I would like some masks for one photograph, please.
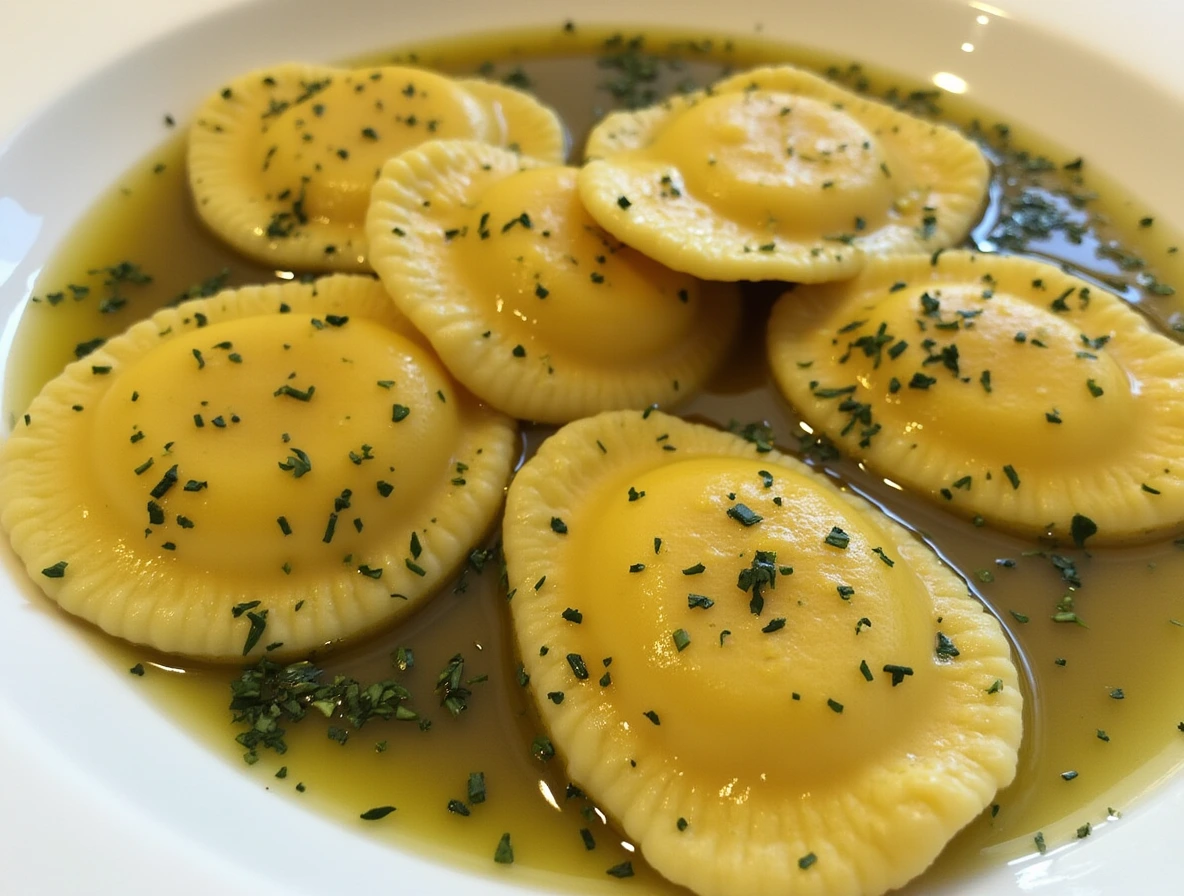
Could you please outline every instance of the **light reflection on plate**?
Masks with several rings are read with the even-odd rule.
[[[555,887],[555,882],[525,868],[491,869],[491,877],[474,878],[362,839],[265,791],[261,782],[215,758],[141,697],[122,670],[110,669],[62,619],[24,586],[19,565],[4,547],[0,591],[0,755],[6,771],[0,789],[0,862],[7,892],[223,893],[230,894],[367,892],[386,885],[410,892],[520,893],[524,887]],[[446,34],[460,25],[471,31],[564,21],[668,25],[669,3],[603,0],[594,5],[567,0],[453,0],[448,5],[369,0],[273,0],[226,10],[126,55],[61,98],[8,140],[0,134],[0,308],[11,340],[11,321],[39,270],[75,219],[126,167],[163,138],[162,115],[170,111],[181,120],[203,95],[230,75],[282,59],[330,60],[379,46]],[[775,38],[857,59],[959,92],[1086,156],[1093,167],[1107,171],[1165,222],[1184,230],[1184,179],[1177,171],[1179,146],[1184,146],[1184,106],[1147,80],[1019,22],[989,4],[925,0],[737,0],[683,0],[678,20],[709,34],[763,32]],[[1165,839],[1184,822],[1184,781],[1176,779],[1090,839],[956,886],[966,896],[1036,891],[1053,896],[1119,892],[1172,892],[1179,859]],[[1181,12],[1159,8],[1155,0],[1124,4],[1123,34],[1141,6],[1156,14],[1156,34],[1180,34]],[[1074,4],[1074,32],[1104,34],[1103,2],[1091,17]],[[1166,38],[1152,39],[1148,62],[1164,75]],[[0,40],[0,51],[24,39],[18,27]],[[118,0],[114,8],[133,13],[143,0]],[[203,4],[190,0],[178,7],[175,21]],[[54,0],[46,8],[66,14],[69,0]],[[43,66],[62,58],[46,43]],[[1184,84],[1184,62],[1177,61],[1173,83]],[[111,18],[108,37],[120,34],[120,21]],[[619,882],[593,888],[616,892]]]

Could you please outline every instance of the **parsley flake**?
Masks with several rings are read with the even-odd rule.
[[[836,526],[831,529],[824,539],[824,543],[839,549],[846,549],[850,541],[850,536],[840,528]]]
[[[727,516],[739,522],[746,527],[752,526],[762,521],[763,517],[753,511],[742,503],[737,503],[726,511]]]
[[[501,864],[513,864],[514,860],[514,854],[511,842],[511,834],[508,832],[502,834],[494,853],[494,862]]]
[[[396,807],[388,805],[373,808],[364,812],[359,816],[362,820],[373,821],[382,819],[396,811]]]

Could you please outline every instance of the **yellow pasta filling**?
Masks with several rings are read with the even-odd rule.
[[[284,193],[303,196],[303,211],[310,216],[359,222],[364,216],[374,178],[387,158],[432,137],[492,137],[496,132],[480,103],[454,81],[442,75],[410,69],[340,71],[305,86],[304,91],[274,116],[274,122],[264,121],[259,134],[260,149],[266,144],[260,182],[267,194],[277,197]]]
[[[183,563],[223,574],[266,570],[278,578],[285,563],[294,574],[333,569],[352,553],[360,564],[369,560],[372,539],[399,519],[399,505],[417,505],[431,493],[434,458],[448,457],[460,434],[461,420],[435,395],[449,380],[430,353],[380,324],[358,319],[336,327],[307,315],[263,315],[208,326],[167,341],[113,378],[82,433],[87,442],[104,446],[91,470],[108,529],[123,543],[133,542],[157,562]],[[398,472],[399,494],[395,501],[383,499],[376,483],[393,477]],[[146,485],[160,506],[161,522],[145,501]]]
[[[695,457],[619,479],[571,521],[570,597],[574,606],[587,608],[578,635],[592,657],[612,656],[615,704],[623,719],[634,719],[644,748],[673,752],[690,767],[723,780],[734,774],[750,787],[753,780],[808,789],[814,781],[843,777],[850,766],[898,746],[898,736],[926,718],[936,682],[922,675],[903,689],[867,688],[860,661],[882,679],[884,664],[919,669],[936,663],[931,605],[915,598],[919,584],[913,571],[886,565],[883,540],[841,496],[818,488],[812,477],[752,458]],[[876,738],[851,739],[850,720],[854,719]],[[643,725],[648,710],[660,711],[660,725]],[[856,636],[860,618],[874,619],[874,626]],[[786,705],[792,712],[770,712],[770,702]],[[737,584],[746,577],[753,582],[745,592]],[[784,761],[790,743],[794,762]],[[663,541],[655,555],[654,537]]]
[[[468,230],[479,232],[483,221],[490,238],[464,244],[471,250],[458,260],[475,290],[480,284],[484,313],[492,320],[500,320],[531,353],[574,357],[588,363],[624,364],[648,356],[690,336],[695,319],[688,306],[690,292],[700,293],[696,279],[670,272],[597,229],[580,206],[575,187],[577,171],[563,166],[519,171],[491,185],[469,217]]]
[[[656,135],[649,153],[678,169],[690,194],[707,198],[720,213],[759,228],[755,213],[762,209],[789,209],[779,232],[804,243],[816,240],[819,233],[855,233],[855,219],[861,216],[865,226],[878,227],[887,217],[895,197],[891,179],[883,172],[888,162],[872,132],[857,119],[839,114],[832,103],[775,90],[714,94],[690,106]]]

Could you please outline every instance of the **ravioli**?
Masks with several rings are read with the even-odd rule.
[[[1179,529],[1184,517],[1184,350],[1115,296],[1043,262],[949,251],[940,255],[875,259],[851,282],[793,290],[776,303],[768,329],[768,350],[777,386],[809,423],[884,476],[960,514],[1029,536],[1050,536],[1082,546],[1118,543]]]
[[[433,141],[389,161],[374,188],[367,223],[374,267],[397,305],[429,339],[452,374],[477,395],[512,416],[544,422],[563,422],[607,409],[670,404],[693,394],[719,365],[738,330],[741,308],[735,286],[705,283],[667,269],[605,233],[588,216],[577,198],[575,168],[544,165],[475,141]]]
[[[805,71],[782,65],[736,74],[707,89],[638,111],[612,113],[593,129],[586,146],[587,164],[580,175],[580,196],[594,219],[616,237],[674,269],[717,281],[776,279],[813,283],[846,278],[858,272],[868,254],[930,251],[954,245],[966,236],[984,201],[989,171],[978,146],[949,127],[917,118],[848,91]]]
[[[379,283],[370,277],[339,275],[315,282],[246,287],[160,311],[79,361],[43,388],[0,452],[0,519],[33,581],[64,609],[128,641],[195,658],[228,662],[245,656],[300,657],[379,627],[419,606],[458,568],[473,545],[493,526],[518,447],[514,422],[478,403],[451,380],[419,335],[393,307]]]
[[[878,894],[903,884],[927,867],[951,836],[980,812],[1015,773],[1023,700],[1007,642],[997,621],[970,596],[964,583],[903,527],[788,456],[760,449],[738,437],[659,413],[613,412],[571,423],[546,441],[511,483],[503,529],[514,631],[536,706],[572,780],[618,822],[656,871],[704,896],[741,893]]]
[[[436,137],[472,137],[559,164],[566,154],[566,135],[556,113],[522,92],[475,79],[457,80],[429,71],[404,67],[381,67],[355,70],[290,63],[243,75],[209,98],[198,111],[190,131],[188,161],[190,183],[198,214],[210,229],[242,253],[264,263],[305,270],[369,271],[363,224],[371,187],[386,158]]]

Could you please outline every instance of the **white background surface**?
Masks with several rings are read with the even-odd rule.
[[[0,25],[0,140],[49,100],[94,70],[154,37],[208,13],[245,2],[241,0],[96,0],[84,3],[77,0],[6,0]],[[1067,36],[1123,63],[1158,78],[1184,97],[1184,79],[1180,78],[1179,41],[1184,35],[1175,29],[1156,27],[1159,11],[1177,2],[1174,0],[996,0],[992,3],[1015,18],[1036,23]],[[430,0],[443,9],[448,0]],[[665,0],[671,8],[678,0]],[[386,4],[395,0],[374,0]]]
[[[54,761],[59,749],[40,732],[12,725],[4,713],[4,695],[0,688],[0,892],[14,896],[37,894],[114,893],[126,896],[209,894],[267,896],[276,886],[221,864],[220,860],[100,790],[72,762]],[[66,89],[134,47],[206,13],[242,2],[238,0],[24,0],[0,0],[0,153],[20,124]],[[1155,79],[1179,97],[1184,97],[1184,67],[1177,57],[1179,29],[1155,26],[1168,0],[994,0],[1014,18],[1039,23]],[[37,671],[31,668],[26,680],[5,680],[4,688],[37,688]],[[134,854],[138,867],[133,880],[125,876],[127,854]],[[64,713],[76,696],[59,695]],[[448,0],[431,0],[443,12]],[[382,888],[398,886],[396,874]],[[1096,893],[1087,886],[1072,893]],[[1140,893],[1170,892],[1135,888]],[[373,0],[388,6],[396,0]]]
[[[200,853],[106,793],[96,792],[90,778],[74,764],[61,758],[57,747],[37,731],[14,726],[0,715],[0,891],[8,896],[68,896],[88,894],[139,896],[154,892],[178,896],[268,895],[280,892],[264,879],[252,879],[209,855]],[[132,48],[207,13],[233,5],[240,0],[6,0],[0,3],[0,153],[16,129],[67,89]],[[139,867],[132,881],[127,874],[126,855],[112,849],[112,843],[124,843]],[[7,683],[7,687],[37,687],[36,671],[31,668],[28,681]],[[60,694],[65,712],[70,698]]]

